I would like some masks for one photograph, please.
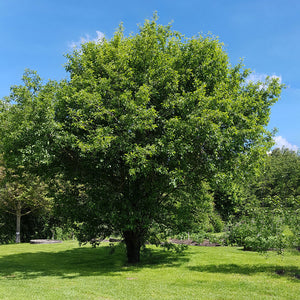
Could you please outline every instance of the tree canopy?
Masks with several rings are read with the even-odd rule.
[[[29,168],[59,174],[64,182],[64,188],[56,194],[60,197],[60,206],[77,225],[80,240],[86,241],[116,232],[122,235],[126,244],[128,262],[138,262],[140,258],[140,247],[148,240],[153,225],[157,231],[174,227],[174,218],[184,217],[186,222],[193,214],[191,207],[197,207],[197,202],[204,201],[203,191],[206,183],[228,174],[239,176],[251,171],[258,163],[259,158],[266,153],[271,144],[271,133],[266,129],[269,119],[271,105],[277,101],[282,87],[278,80],[269,78],[264,83],[247,82],[249,71],[240,64],[232,67],[221,43],[214,36],[200,36],[188,38],[166,26],[159,25],[155,18],[141,25],[137,34],[126,37],[121,26],[112,39],[86,43],[68,55],[66,69],[69,73],[69,79],[41,86],[36,75],[27,80],[24,87],[15,87],[12,92],[14,102],[3,106],[2,119],[9,124],[9,130],[1,129],[5,159],[11,164],[20,163],[27,164]],[[182,211],[189,212],[188,218]]]

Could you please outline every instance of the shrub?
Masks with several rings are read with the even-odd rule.
[[[287,225],[287,219],[284,213],[280,210],[276,210],[256,209],[251,216],[245,216],[241,218],[241,220],[230,227],[228,235],[228,242],[232,245],[243,246],[245,250],[264,252],[270,249],[276,249],[280,253],[286,248],[291,247],[291,241],[295,239],[295,233],[287,234],[289,231]]]
[[[284,232],[288,240],[291,247],[300,249],[300,209],[295,209],[297,210],[290,211],[286,211],[285,214],[285,219],[286,227]]]

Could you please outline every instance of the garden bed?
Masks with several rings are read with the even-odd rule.
[[[33,239],[35,240],[30,240],[30,244],[49,244],[62,243],[62,241],[60,240],[44,239]]]
[[[187,239],[183,240],[179,239],[171,239],[170,242],[176,244],[182,244],[194,246],[202,246],[215,247],[222,246],[218,243],[213,243],[208,240],[202,240],[204,241],[200,243],[192,240]]]

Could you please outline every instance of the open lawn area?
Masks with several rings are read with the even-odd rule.
[[[106,242],[96,249],[89,246],[79,247],[77,242],[68,241],[61,244],[46,244],[36,245],[24,244],[0,246],[0,299],[139,299],[300,299],[300,257],[299,252],[289,252],[281,256],[274,253],[261,254],[243,251],[239,248],[229,247],[200,247],[192,246],[182,253],[178,254],[153,247],[143,255],[141,263],[135,266],[126,265],[125,249],[121,246],[114,247],[114,252]]]

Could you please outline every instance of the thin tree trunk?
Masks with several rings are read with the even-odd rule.
[[[140,259],[141,239],[139,234],[137,232],[133,231],[124,231],[123,234],[126,246],[128,263],[130,263],[134,264],[139,262],[141,260]]]
[[[20,243],[21,241],[20,236],[21,220],[21,205],[19,202],[18,205],[16,213],[16,243]]]

